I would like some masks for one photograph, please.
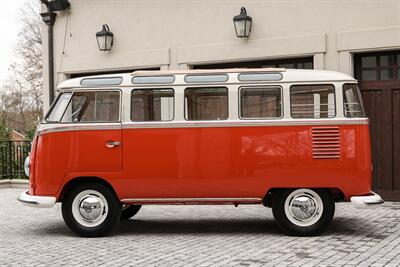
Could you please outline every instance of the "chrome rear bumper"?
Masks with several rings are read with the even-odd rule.
[[[384,200],[377,194],[373,192],[371,192],[371,195],[365,196],[354,196],[350,198],[351,203],[357,208],[373,208],[380,205],[384,203]]]
[[[49,208],[54,206],[56,202],[56,197],[44,196],[34,196],[30,195],[28,190],[23,192],[22,192],[18,198],[19,201],[23,204],[30,207],[34,207]]]

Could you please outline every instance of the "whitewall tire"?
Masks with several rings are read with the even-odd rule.
[[[276,192],[273,199],[272,208],[274,217],[279,227],[285,232],[292,235],[305,236],[309,236],[318,234],[327,228],[333,217],[335,209],[335,205],[334,200],[329,191],[322,189],[313,189],[302,188],[298,189],[289,189]]]
[[[62,202],[62,214],[65,222],[70,229],[75,233],[81,236],[88,237],[94,237],[103,236],[110,232],[120,219],[121,211],[121,207],[113,192],[106,186],[98,183],[84,183],[76,186],[69,192],[67,193]]]

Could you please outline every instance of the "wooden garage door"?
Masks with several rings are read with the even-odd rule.
[[[355,76],[360,82],[365,108],[370,121],[371,140],[373,167],[373,189],[379,193],[387,200],[395,200],[400,201],[400,51],[393,51],[389,52],[356,54],[354,58],[355,66]]]

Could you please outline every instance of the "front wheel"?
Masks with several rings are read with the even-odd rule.
[[[109,188],[101,184],[93,183],[86,183],[75,186],[64,198],[62,204],[62,214],[65,222],[72,231],[77,234],[84,237],[94,237],[103,236],[110,232],[119,220],[121,213],[121,207],[113,193]]]
[[[327,228],[327,227],[332,220],[335,210],[335,203],[330,193],[323,189],[290,189],[278,192],[277,193],[273,200],[272,207],[273,215],[279,227],[285,232],[291,235],[304,236],[310,236],[318,234]]]

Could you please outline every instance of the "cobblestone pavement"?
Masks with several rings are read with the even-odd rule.
[[[400,203],[386,203],[376,210],[357,210],[348,203],[336,204],[336,216],[327,232],[318,237],[291,237],[283,235],[274,224],[271,210],[258,205],[243,205],[236,208],[232,206],[145,206],[134,219],[121,223],[110,237],[100,238],[81,238],[73,235],[63,222],[59,204],[53,209],[36,209],[23,206],[15,199],[22,189],[0,189],[0,266],[175,266],[334,266],[346,265],[381,266],[400,266]]]

